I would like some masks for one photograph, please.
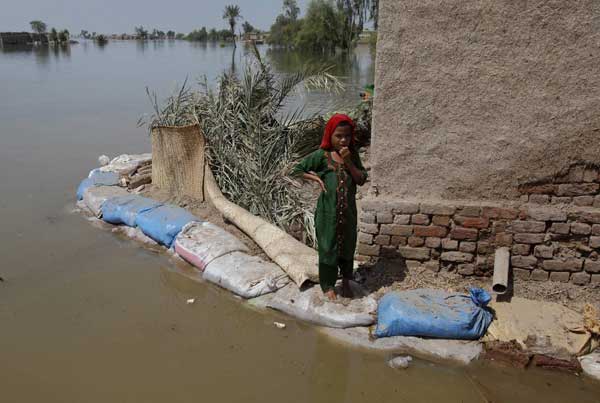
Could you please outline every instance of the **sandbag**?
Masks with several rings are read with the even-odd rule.
[[[77,190],[77,200],[82,200],[84,192],[90,187],[95,186],[115,186],[119,184],[119,175],[115,173],[111,172],[102,172],[95,170],[93,170],[88,177],[81,182]]]
[[[290,280],[288,276],[275,264],[266,262],[258,257],[248,255],[242,252],[233,252],[217,258],[206,266],[203,275],[204,279],[231,291],[237,295],[247,299],[256,297],[273,292],[288,284]]]
[[[157,201],[137,195],[132,195],[130,194],[126,196],[115,197],[107,200],[102,206],[102,219],[107,222],[114,224],[124,224],[131,227],[135,227],[135,220],[138,214],[145,212],[163,205],[163,204]]]
[[[579,360],[584,373],[589,376],[598,380],[600,380],[600,352],[597,352],[580,357]]]
[[[104,202],[109,199],[115,197],[128,195],[128,192],[123,188],[116,186],[93,186],[85,190],[83,196],[83,201],[88,209],[97,217],[100,217],[102,213],[101,209]]]
[[[201,222],[201,220],[190,213],[186,210],[172,205],[163,205],[156,208],[138,214],[134,222],[145,234],[159,243],[168,247],[172,245],[176,236],[177,236],[184,226],[191,222]]]
[[[239,240],[228,232],[209,222],[195,223],[188,224],[179,234],[175,240],[174,246],[176,253],[185,260],[199,269],[204,270],[207,265],[215,259],[222,256],[236,251],[248,253],[248,248]]]
[[[378,321],[375,333],[375,337],[404,336],[416,336],[451,339],[476,340],[483,336],[492,320],[494,315],[485,308],[491,298],[487,292],[479,288],[470,288],[470,295],[446,292],[442,290],[422,289],[386,293],[379,302],[378,311]]]
[[[129,155],[127,154],[123,154],[115,158],[107,165],[99,168],[100,171],[105,172],[114,172],[120,175],[127,175],[136,170],[140,166],[146,164],[150,164],[152,160],[152,153],[147,153],[145,154],[133,154]]]
[[[323,294],[319,286],[315,286],[303,291],[299,290],[295,285],[290,285],[278,291],[268,303],[268,307],[278,310],[305,321],[324,326],[338,328],[344,328],[360,326],[369,326],[375,322],[374,314],[377,308],[377,304],[374,298],[370,296],[349,300],[340,298],[335,301],[329,301]],[[356,283],[350,282],[355,296],[361,295],[362,291]]]

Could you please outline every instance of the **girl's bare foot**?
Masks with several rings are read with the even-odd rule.
[[[337,297],[334,290],[332,288],[324,293],[327,298],[331,301],[335,301],[337,298]]]
[[[355,296],[354,295],[350,286],[350,284],[349,280],[347,280],[343,279],[342,282],[342,294],[341,292],[342,297],[347,298],[352,298]]]

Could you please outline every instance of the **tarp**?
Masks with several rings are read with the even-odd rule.
[[[123,188],[116,186],[93,186],[85,190],[83,196],[83,201],[88,209],[97,217],[100,217],[102,212],[101,208],[104,202],[109,199],[115,197],[128,195],[128,192]]]
[[[135,227],[135,221],[138,214],[145,212],[158,207],[163,204],[154,200],[137,195],[131,195],[115,197],[107,200],[102,206],[102,217],[104,221],[114,224],[124,224],[131,227]]]
[[[77,190],[77,200],[82,200],[84,192],[90,187],[95,186],[114,186],[119,184],[119,174],[112,172],[102,172],[94,170],[90,173],[89,177],[83,180],[80,184]]]
[[[564,359],[568,359],[578,354],[583,347],[589,344],[590,334],[573,332],[569,329],[581,328],[584,322],[582,315],[558,303],[537,301],[516,297],[511,297],[510,301],[504,302],[492,301],[490,306],[494,311],[497,319],[490,325],[485,339],[505,341],[515,340],[524,348],[533,353],[547,355]]]
[[[217,258],[208,264],[203,273],[203,278],[233,292],[234,293],[244,298],[252,298],[273,292],[288,284],[290,281],[289,277],[275,264],[266,262],[260,258],[255,256],[250,256],[241,252],[233,252]]]
[[[178,255],[202,271],[211,262],[215,259],[222,256],[236,251],[243,252],[249,252],[248,248],[237,238],[226,231],[209,222],[204,222],[200,223],[191,223],[184,228],[176,238],[174,248]]]
[[[339,298],[335,301],[329,301],[323,294],[319,286],[314,286],[301,292],[296,285],[290,285],[278,291],[267,304],[268,307],[281,311],[290,315],[309,322],[324,326],[338,328],[344,328],[360,326],[369,326],[375,322],[374,315],[378,305],[375,299],[369,296],[358,298],[362,291],[355,283],[351,282],[353,292],[357,298],[350,300]]]
[[[184,226],[191,222],[200,222],[201,220],[190,213],[185,209],[170,205],[163,205],[145,212],[138,214],[136,218],[135,223],[145,234],[159,243],[168,247],[172,245],[176,236],[177,236]]]
[[[428,289],[420,289],[397,292],[391,292],[384,295],[379,302],[378,311],[378,320],[375,337],[404,336],[417,336],[439,338],[473,340],[478,339],[484,335],[493,318],[492,313],[485,308],[491,298],[482,288],[472,288],[469,295],[454,293],[449,293],[442,290]]]

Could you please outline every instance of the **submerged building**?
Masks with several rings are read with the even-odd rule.
[[[362,204],[358,252],[362,260],[397,256],[436,270],[451,270],[464,276],[492,274],[494,250],[502,245],[510,247],[513,272],[517,279],[565,281],[581,284],[600,281],[600,4],[594,0],[546,1],[380,0],[380,23],[378,32],[372,148],[372,188]]]

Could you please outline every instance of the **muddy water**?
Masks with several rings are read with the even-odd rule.
[[[0,52],[0,258],[0,402],[181,402],[204,401],[231,402],[535,402],[600,402],[600,386],[585,379],[540,371],[523,372],[484,364],[463,368],[418,361],[407,371],[394,371],[385,365],[386,354],[347,349],[322,336],[311,327],[272,312],[262,313],[247,309],[239,300],[209,284],[194,284],[173,272],[174,263],[167,256],[140,249],[135,243],[95,228],[72,211],[75,185],[95,163],[97,154],[148,151],[148,136],[134,125],[140,113],[149,110],[143,91],[147,84],[166,92],[178,78],[201,73],[214,77],[221,68],[230,68],[231,49],[178,43],[148,44],[112,43],[103,48],[81,44],[62,51],[19,50]],[[367,51],[352,59],[344,74],[358,86],[369,81],[372,68]],[[297,56],[271,53],[276,69],[293,68]],[[288,323],[283,331],[272,325],[275,320]],[[353,102],[353,93],[342,94],[342,101]],[[195,304],[186,304],[187,298],[195,298]]]

